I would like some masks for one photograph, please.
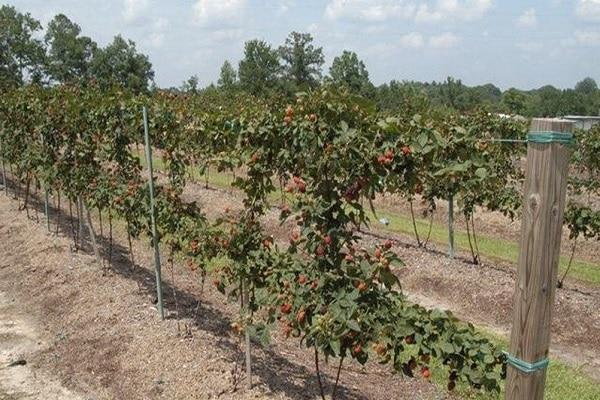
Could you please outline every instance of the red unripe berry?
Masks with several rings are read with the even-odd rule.
[[[288,303],[286,303],[281,305],[280,310],[283,314],[288,314],[290,313],[292,309],[292,305]]]
[[[324,256],[325,254],[325,248],[321,245],[319,245],[316,249],[316,255],[320,257]]]
[[[431,372],[428,367],[423,367],[421,371],[421,376],[422,374],[423,378],[428,379],[431,377]]]

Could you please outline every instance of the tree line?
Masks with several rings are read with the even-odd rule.
[[[245,42],[243,55],[236,68],[228,59],[223,63],[217,83],[201,89],[199,76],[193,75],[179,87],[166,89],[175,92],[197,93],[201,91],[213,91],[229,94],[241,91],[260,97],[281,96],[290,97],[297,92],[327,84],[345,87],[353,93],[369,100],[381,110],[416,109],[425,105],[462,111],[484,107],[490,111],[528,116],[551,117],[570,114],[589,115],[600,115],[600,91],[595,80],[588,77],[577,83],[574,88],[560,89],[550,85],[531,90],[509,89],[504,91],[491,83],[475,86],[467,86],[459,79],[449,77],[443,82],[423,82],[394,80],[378,86],[372,84],[366,65],[355,52],[345,50],[333,60],[326,73],[324,73],[325,58],[322,48],[315,45],[313,36],[309,33],[291,32],[282,45],[275,46],[263,40],[255,39]],[[13,7],[5,5],[0,8],[0,90],[4,91],[30,83],[46,85],[79,83],[84,84],[91,82],[106,87],[117,84],[139,93],[156,89],[153,68],[148,56],[139,52],[134,42],[117,35],[106,47],[100,47],[93,39],[82,35],[80,26],[61,13],[56,15],[44,30],[42,24],[28,13],[22,13]]]
[[[86,84],[92,82],[103,87],[108,87],[116,84],[121,85],[135,92],[147,91],[154,77],[152,65],[148,57],[138,51],[134,42],[117,35],[106,47],[100,47],[92,38],[82,35],[80,26],[63,14],[56,15],[48,24],[45,31],[41,23],[28,13],[22,13],[13,7],[5,5],[0,8],[0,91],[5,91],[31,83],[42,85],[69,84]]]

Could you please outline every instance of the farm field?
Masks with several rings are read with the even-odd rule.
[[[319,393],[306,391],[316,386],[310,358],[290,340],[277,334],[272,345],[255,352],[259,382],[249,394],[243,386],[243,354],[241,338],[231,332],[229,325],[235,318],[235,309],[210,285],[201,286],[196,275],[179,266],[174,285],[165,269],[165,292],[168,315],[166,325],[159,322],[153,301],[152,251],[141,242],[135,241],[136,266],[132,268],[128,259],[126,237],[122,224],[115,235],[117,260],[109,272],[104,275],[91,255],[73,253],[69,239],[63,234],[48,238],[42,223],[36,223],[17,210],[16,201],[0,195],[2,251],[6,256],[1,267],[3,295],[38,317],[35,325],[41,332],[42,344],[25,356],[34,372],[32,382],[50,378],[58,393],[67,393],[75,399],[93,393],[99,398],[135,398],[143,393],[149,398],[308,398],[315,398]],[[485,263],[476,267],[460,259],[451,260],[443,255],[443,245],[429,250],[418,249],[410,235],[391,235],[395,242],[394,249],[408,264],[398,272],[409,298],[426,306],[453,309],[460,318],[474,323],[500,342],[504,341],[509,321],[514,275],[509,265]],[[572,386],[549,384],[547,399],[594,399],[600,392],[597,375],[600,345],[597,341],[600,325],[597,315],[599,290],[593,286],[569,281],[565,289],[558,291],[553,328],[552,363],[549,382],[572,381]],[[340,398],[386,399],[393,392],[395,398],[446,398],[449,394],[435,384],[391,374],[390,369],[375,367],[369,362],[367,369],[351,364],[341,375]],[[234,209],[242,207],[240,194],[231,190],[190,183],[183,195],[202,204],[210,217],[216,217],[227,207]],[[279,225],[276,211],[264,216],[264,224],[279,242],[287,241],[286,227]],[[19,388],[0,386],[14,400],[26,395]],[[180,321],[175,319],[173,289],[177,294],[181,315]],[[335,378],[335,368],[330,365],[326,368],[329,385]],[[35,205],[41,218],[43,202],[38,198]],[[474,396],[458,392],[449,397],[458,398]],[[390,236],[390,232],[375,230],[373,234]],[[362,240],[367,244],[374,239],[367,235]],[[64,230],[69,230],[64,209]]]
[[[186,400],[190,399],[369,400],[600,400],[600,92],[598,74],[600,0],[524,4],[515,1],[463,0],[392,1],[388,0],[264,1],[250,0],[163,2],[152,0],[108,0],[101,2],[6,0],[0,7],[0,400]]]
[[[12,351],[5,362],[22,376],[9,376],[14,395],[45,383],[16,384],[36,376],[31,366],[49,370],[48,359],[64,359],[65,372],[45,377],[57,389],[114,398],[161,396],[180,398],[279,396],[286,398],[386,398],[390,387],[406,398],[496,398],[502,395],[507,369],[508,334],[513,318],[518,228],[523,171],[517,166],[524,151],[512,148],[527,133],[525,124],[485,113],[390,117],[367,110],[343,92],[321,90],[298,94],[295,105],[256,104],[253,97],[207,105],[199,100],[159,93],[150,97],[85,88],[29,88],[13,92],[0,103],[0,151],[5,198],[15,203],[24,222],[46,228],[48,239],[63,240],[62,245],[44,246],[44,252],[55,252],[57,268],[87,253],[94,256],[85,276],[73,278],[82,268],[70,268],[66,273],[75,281],[25,289],[31,278],[7,276],[5,297],[24,303],[36,293],[57,297],[41,298],[31,307],[65,307],[53,318],[49,309],[34,321],[19,313],[6,334],[22,346],[38,343],[27,351],[33,362]],[[568,398],[575,384],[579,396],[596,397],[600,356],[599,269],[596,262],[599,213],[590,207],[597,194],[595,148],[600,131],[591,131],[576,148],[562,240],[579,240],[579,254],[556,260],[560,271],[571,271],[553,299],[551,366],[547,398]],[[23,269],[28,256],[10,243],[5,252],[15,261],[18,273],[48,271],[43,265]],[[454,258],[447,257],[445,220],[454,218]],[[232,375],[220,381],[201,367],[217,361],[216,375]],[[53,339],[34,329],[39,323],[58,331]],[[134,283],[138,291],[106,294]],[[195,348],[188,342],[197,336],[209,337]],[[158,342],[167,353],[147,354]],[[273,381],[282,371],[298,369],[303,372],[284,372],[285,380]],[[444,208],[444,203],[455,205],[454,215]],[[57,329],[61,317],[71,321]],[[5,225],[9,234],[17,219]],[[414,204],[407,215],[407,199]]]

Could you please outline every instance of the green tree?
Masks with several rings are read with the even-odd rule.
[[[298,87],[313,87],[317,85],[321,76],[321,69],[324,63],[324,57],[322,48],[316,47],[312,44],[314,38],[308,33],[304,33],[292,32],[285,41],[285,44],[279,48],[279,53],[284,63],[285,76]]]
[[[45,36],[45,43],[48,51],[47,58],[49,76],[56,81],[63,83],[87,79],[89,76],[89,66],[93,56],[94,52],[97,48],[97,44],[91,39],[85,36],[80,36],[81,32],[81,27],[62,14],[57,14],[49,24]]]
[[[369,97],[373,97],[374,93],[374,87],[369,78],[369,74],[363,61],[359,59],[356,53],[348,51],[344,51],[340,56],[335,57],[329,70],[330,78],[331,82],[336,85],[341,85],[347,87],[353,92]]]
[[[95,51],[90,67],[91,75],[103,86],[109,86],[115,84],[121,85],[136,92],[144,92],[148,90],[148,86],[150,82],[154,77],[154,72],[152,69],[152,65],[146,55],[138,53],[134,42],[130,40],[126,40],[118,34],[111,43],[103,49],[100,48]]]
[[[521,115],[525,114],[526,109],[527,105],[526,102],[527,102],[525,94],[519,90],[515,88],[510,88],[503,94],[502,99],[502,103],[505,108],[509,113],[514,114]]]
[[[277,51],[273,50],[270,45],[263,41],[254,39],[245,43],[244,52],[244,58],[240,61],[238,70],[239,72],[239,79],[241,87],[248,92],[256,95],[263,94],[272,90],[277,86],[281,71],[281,67]]]
[[[467,107],[464,107],[465,87],[460,79],[456,79],[452,77],[448,77],[445,83],[440,86],[441,93],[444,105],[453,108],[457,110],[463,110]]]
[[[557,117],[560,113],[562,92],[560,90],[550,85],[546,85],[534,91],[535,98],[532,115],[540,117]]]
[[[596,82],[593,78],[587,77],[575,85],[575,91],[582,94],[587,96],[595,94],[598,89],[598,86]]]
[[[430,99],[420,85],[413,82],[400,82],[393,80],[387,84],[383,84],[377,88],[376,97],[377,104],[379,108],[386,111],[390,111],[394,113],[402,113],[405,115],[424,114],[430,107]]]
[[[600,112],[600,89],[599,91],[597,83],[593,78],[587,77],[575,85],[575,92],[583,98],[583,113],[590,115],[598,115]]]
[[[42,42],[35,38],[35,33],[42,29],[40,22],[34,19],[29,13],[23,14],[19,12],[12,6],[3,5],[0,9],[0,89],[6,89],[22,85],[28,77],[32,81],[41,81],[43,76],[44,50]]]
[[[237,74],[231,63],[226,59],[221,68],[220,72],[220,76],[218,82],[218,87],[225,90],[230,90],[234,88],[237,82]]]
[[[197,94],[199,90],[199,79],[197,75],[192,75],[192,76],[182,83],[180,90],[184,92],[193,93],[193,94]]]

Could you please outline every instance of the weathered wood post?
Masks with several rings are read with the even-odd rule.
[[[511,336],[505,396],[506,400],[536,400],[543,399],[549,350],[551,322],[557,277],[570,152],[569,144],[573,141],[572,130],[572,122],[555,119],[533,119],[528,141],[526,176],[524,187],[524,197],[518,273],[513,301],[513,323]]]
[[[155,270],[156,285],[158,308],[161,319],[164,320],[164,313],[162,289],[161,268],[158,234],[156,224],[155,198],[154,195],[153,167],[151,145],[149,137],[149,133],[147,111],[147,109],[144,105],[143,110],[143,116],[144,134],[149,180],[150,204],[151,220],[154,252]]]

